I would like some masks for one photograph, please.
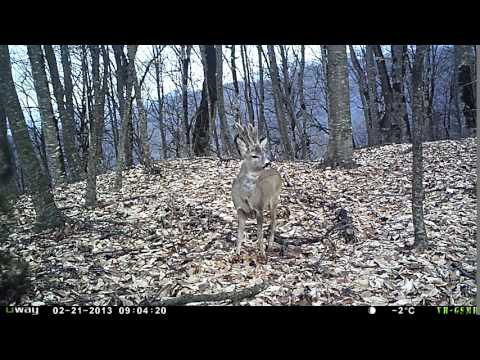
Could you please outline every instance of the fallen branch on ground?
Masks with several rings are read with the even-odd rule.
[[[151,301],[145,301],[140,304],[143,306],[174,306],[185,305],[190,303],[203,302],[215,302],[229,300],[236,302],[243,299],[252,297],[263,291],[268,285],[267,281],[262,283],[239,291],[226,292],[213,294],[202,294],[196,295],[190,294],[168,299],[164,299]]]

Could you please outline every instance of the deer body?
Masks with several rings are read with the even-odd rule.
[[[269,162],[265,155],[266,139],[258,140],[255,130],[251,126],[246,130],[237,123],[237,129],[239,132],[236,141],[238,148],[243,160],[241,164],[240,172],[233,182],[232,189],[232,199],[237,212],[239,222],[236,251],[239,255],[242,242],[245,236],[245,223],[247,218],[256,218],[257,222],[257,242],[260,255],[265,256],[265,251],[263,241],[263,216],[265,210],[271,210],[271,224],[268,244],[269,248],[273,242],[276,223],[276,209],[279,202],[280,193],[282,188],[282,182],[280,174],[275,169],[265,169]]]

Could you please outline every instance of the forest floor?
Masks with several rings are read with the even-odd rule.
[[[24,195],[17,204],[13,216],[6,220],[11,233],[0,247],[29,261],[33,288],[23,299],[22,304],[113,305],[153,304],[159,300],[191,294],[212,294],[241,291],[255,285],[264,284],[256,295],[232,302],[244,305],[407,305],[473,305],[476,292],[476,145],[474,139],[424,143],[425,191],[425,220],[430,246],[422,251],[408,249],[413,242],[413,228],[411,212],[411,153],[409,145],[393,145],[356,150],[354,156],[358,168],[343,170],[321,170],[316,162],[277,163],[273,165],[282,173],[285,183],[279,208],[277,238],[294,242],[312,240],[312,244],[290,245],[283,257],[278,245],[268,250],[266,263],[257,257],[255,220],[246,223],[250,238],[243,243],[240,257],[234,255],[237,221],[230,194],[232,181],[239,167],[239,161],[222,162],[206,158],[158,162],[163,171],[154,176],[138,166],[124,173],[124,186],[121,192],[113,192],[114,173],[99,176],[97,182],[99,203],[96,210],[84,209],[85,181],[55,189],[55,200],[68,219],[67,226],[62,231],[34,233],[32,229],[34,214],[30,199]],[[337,210],[344,208],[352,219],[355,241],[347,242],[335,225]],[[233,304],[228,299],[213,304]],[[264,224],[267,233],[269,216]]]

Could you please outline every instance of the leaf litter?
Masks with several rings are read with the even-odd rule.
[[[120,192],[113,191],[114,173],[97,176],[98,207],[93,210],[84,208],[85,181],[55,188],[55,200],[67,218],[67,226],[61,231],[32,232],[34,213],[30,197],[22,196],[16,205],[13,218],[0,217],[8,226],[11,235],[0,244],[0,248],[27,260],[30,264],[33,289],[22,299],[22,304],[106,305],[133,305],[187,295],[220,293],[240,290],[265,282],[269,285],[255,296],[233,304],[253,305],[473,305],[476,292],[474,276],[476,269],[476,162],[475,139],[460,140],[424,143],[425,222],[430,246],[422,251],[407,249],[413,242],[413,225],[411,215],[411,153],[406,152],[411,145],[392,145],[356,150],[353,158],[359,166],[352,169],[321,169],[316,162],[280,162],[275,164],[285,180],[278,211],[277,240],[316,239],[326,236],[321,241],[291,245],[282,257],[278,244],[268,250],[266,263],[257,258],[256,227],[253,220],[247,222],[248,237],[239,257],[235,257],[236,215],[230,195],[231,184],[239,168],[238,160],[222,161],[211,158],[182,159],[156,162],[162,173],[150,174],[138,166],[124,172],[124,186]],[[346,243],[338,230],[325,233],[335,222],[335,212],[344,208],[351,217],[355,231],[355,241]],[[231,305],[232,301],[226,300],[200,304]],[[268,232],[269,216],[263,229]]]

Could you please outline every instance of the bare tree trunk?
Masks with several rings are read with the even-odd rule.
[[[308,122],[311,118],[310,114],[307,112],[304,95],[304,80],[305,58],[305,46],[301,44],[301,49],[300,66],[298,80],[298,86],[300,106],[300,116],[302,121],[302,125],[301,150],[301,158],[305,160],[310,153],[310,141],[307,128],[308,126]]]
[[[135,95],[137,107],[139,115],[139,121],[140,143],[140,154],[141,152],[140,160],[143,165],[148,169],[151,165],[151,159],[149,143],[148,134],[147,117],[147,113],[143,101],[141,89],[136,72],[135,67],[133,67],[134,75],[134,80]]]
[[[93,105],[92,94],[92,90],[90,78],[90,73],[88,63],[88,50],[86,45],[81,45],[81,62],[82,84],[82,114],[80,118],[80,143],[82,158],[82,170],[86,173],[87,169],[89,145],[89,121],[93,116],[92,111]]]
[[[292,134],[292,144],[294,151],[294,156],[296,159],[299,148],[296,138],[296,131],[297,121],[293,106],[293,101],[292,82],[290,78],[288,66],[288,60],[285,49],[284,45],[280,45],[280,51],[282,62],[282,70],[284,79],[283,84],[283,89],[282,96],[286,111],[289,119],[290,127]]]
[[[232,74],[234,89],[234,100],[233,104],[235,117],[235,122],[243,123],[242,122],[242,118],[240,110],[240,96],[238,83],[236,69],[235,45],[231,45],[231,59],[230,57]]]
[[[272,85],[272,90],[274,98],[275,105],[278,124],[281,140],[283,146],[285,158],[289,160],[294,160],[294,152],[291,145],[286,124],[285,112],[283,104],[282,91],[280,85],[280,81],[274,48],[272,45],[267,45],[267,50],[270,64],[269,68]]]
[[[220,122],[220,126],[223,144],[226,151],[229,156],[232,156],[234,153],[231,137],[226,117],[224,99],[223,76],[223,58],[222,45],[216,45],[216,60],[217,70],[216,75],[217,97],[217,103],[218,111]]]
[[[122,187],[122,173],[125,166],[126,154],[126,146],[128,134],[129,123],[129,119],[131,119],[132,105],[132,101],[131,97],[134,84],[134,74],[135,58],[138,46],[136,45],[127,45],[127,53],[128,61],[127,68],[126,87],[125,106],[121,128],[119,152],[119,157],[117,160],[116,169],[115,188],[119,191]]]
[[[455,45],[456,72],[457,84],[458,93],[457,93],[461,119],[462,124],[472,132],[476,126],[475,111],[475,95],[473,78],[474,62],[474,57],[471,50],[471,46],[463,45]]]
[[[49,69],[53,87],[54,94],[59,112],[62,125],[62,129],[65,157],[67,161],[69,171],[71,180],[74,182],[79,180],[79,159],[75,143],[75,129],[74,120],[71,116],[71,113],[67,109],[64,99],[65,93],[63,86],[61,83],[56,58],[52,45],[45,45],[45,54]]]
[[[210,154],[210,148],[209,144],[213,132],[216,147],[218,155],[220,150],[216,131],[215,120],[214,122],[217,97],[216,82],[216,59],[217,57],[215,49],[213,45],[207,45],[205,46],[200,46],[200,50],[202,57],[202,61],[204,73],[204,81],[202,91],[202,97],[200,106],[197,110],[193,139],[194,147],[194,154],[197,156],[205,156]]]
[[[216,104],[217,100],[216,85],[216,53],[214,45],[200,45],[200,50],[204,74],[204,78],[206,81],[207,89],[207,104],[209,117],[208,135],[208,139],[213,141],[218,155],[220,155],[220,147],[216,125]],[[209,150],[214,148],[212,146]]]
[[[46,152],[47,158],[48,168],[52,177],[52,181],[54,185],[64,182],[64,174],[62,173],[61,152],[61,147],[58,141],[58,137],[56,129],[56,121],[54,117],[52,105],[50,101],[50,95],[47,77],[45,69],[45,64],[41,45],[28,45],[27,48],[31,66],[35,90],[37,97],[40,114],[42,122],[42,127],[45,137]]]
[[[95,208],[97,200],[96,185],[98,150],[98,136],[99,124],[103,119],[99,119],[100,111],[99,107],[100,105],[100,72],[99,68],[100,50],[98,45],[91,45],[89,46],[91,58],[93,90],[94,94],[94,102],[93,117],[89,117],[90,111],[86,111],[89,118],[89,149],[87,171],[87,179],[85,201],[85,205],[88,207]]]
[[[196,113],[195,118],[194,128],[193,135],[193,153],[197,156],[205,156],[209,155],[209,115],[208,103],[207,84],[206,78],[203,83],[201,101]]]
[[[369,136],[368,142],[369,146],[375,145],[381,143],[380,136],[379,122],[380,118],[377,101],[376,75],[376,71],[373,50],[373,45],[367,45],[365,58],[366,58],[367,75],[368,97],[369,105],[369,109],[371,129],[370,128],[371,137]]]
[[[67,45],[61,45],[61,58],[63,73],[64,82],[65,102],[65,108],[68,113],[71,120],[72,128],[73,142],[75,145],[75,137],[76,133],[75,122],[74,106],[73,99],[73,89],[72,76],[70,55],[69,46]],[[78,171],[78,174],[81,178],[82,174],[79,157],[77,150],[74,154],[74,160],[76,163]]]
[[[182,110],[183,108],[182,117],[184,131],[186,155],[189,156],[191,155],[192,148],[190,140],[190,127],[188,119],[188,74],[192,45],[182,45],[182,53],[181,57],[182,69]]]
[[[244,91],[245,103],[247,111],[249,122],[253,126],[255,126],[253,107],[251,97],[251,88],[249,71],[248,66],[248,61],[246,51],[246,45],[240,45],[242,63],[244,75]]]
[[[392,140],[395,142],[408,142],[410,139],[410,135],[408,131],[408,116],[404,91],[404,79],[403,75],[405,71],[405,67],[406,45],[391,45],[392,59],[392,126],[394,131],[392,133]]]
[[[16,166],[12,151],[7,134],[7,116],[4,107],[2,96],[0,92],[0,215],[2,212],[9,213],[13,208],[11,202],[17,195],[17,190],[14,179]]]
[[[413,143],[412,147],[413,157],[412,174],[413,172],[412,189],[412,207],[414,230],[415,236],[414,247],[423,247],[427,245],[427,235],[424,222],[423,203],[424,199],[423,176],[423,160],[422,137],[424,118],[424,112],[422,98],[422,83],[423,63],[427,45],[417,45],[417,47],[412,75],[412,86],[413,90],[412,103],[412,139]]]
[[[161,147],[159,153],[163,155],[163,159],[167,159],[167,152],[166,135],[163,116],[164,99],[163,78],[163,64],[161,56],[161,51],[158,45],[154,45],[154,52],[156,48],[155,61],[155,76],[157,93],[158,103],[157,112],[158,110],[158,115],[159,129],[161,141]],[[186,121],[182,119],[183,121],[183,134],[188,134],[188,119],[185,117]],[[185,146],[189,146],[187,143],[187,139],[183,142]],[[188,113],[188,101],[187,103],[187,115]],[[188,154],[188,150],[184,153]]]
[[[367,139],[373,138],[372,126],[372,122],[369,105],[369,95],[366,77],[365,78],[365,73],[358,59],[355,51],[352,45],[349,45],[349,50],[352,62],[354,73],[358,83],[360,97],[361,99],[364,116],[364,120],[367,133]]]
[[[342,166],[350,166],[352,163],[352,157],[353,149],[349,91],[348,70],[346,49],[346,45],[327,45],[327,54],[328,58],[327,69],[327,80],[329,104],[329,139],[325,164],[327,166],[335,167]]]
[[[259,111],[258,131],[259,136],[262,137],[266,135],[269,142],[270,142],[270,138],[268,128],[268,124],[266,123],[264,105],[265,98],[264,83],[263,55],[262,45],[257,45],[258,55],[259,77],[259,97],[258,95],[259,101]]]
[[[125,95],[126,89],[126,85],[128,74],[128,67],[127,60],[124,53],[124,45],[112,45],[113,50],[117,67],[116,75],[117,79],[117,95],[119,103],[120,117],[122,118],[122,130],[125,126],[126,136],[125,142],[120,141],[125,147],[124,152],[125,156],[124,165],[126,168],[133,166],[133,131],[132,112],[130,111],[128,118],[125,118],[125,114],[127,106],[128,96]],[[125,119],[126,123],[123,123]]]
[[[381,86],[384,103],[384,113],[382,118],[380,121],[380,127],[382,138],[382,142],[392,142],[392,140],[396,138],[399,133],[399,130],[397,124],[392,123],[393,104],[392,89],[389,78],[386,65],[385,59],[382,52],[380,45],[373,45],[373,49],[377,66],[378,71],[381,82]]]
[[[16,91],[13,79],[9,51],[7,45],[0,45],[0,97],[4,106],[11,128],[21,166],[23,168],[28,187],[32,194],[32,199],[36,214],[36,224],[35,229],[39,230],[61,226],[64,224],[63,216],[56,206],[49,184],[49,180],[42,171],[38,160],[34,152],[28,129]]]

